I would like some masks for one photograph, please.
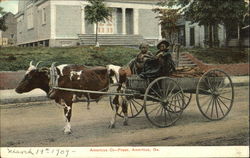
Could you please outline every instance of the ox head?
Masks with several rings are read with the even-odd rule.
[[[18,93],[23,93],[28,92],[36,88],[40,88],[46,92],[48,92],[48,79],[49,81],[48,74],[48,70],[44,69],[39,69],[37,68],[40,62],[39,62],[35,65],[34,66],[32,60],[29,65],[29,67],[25,74],[24,78],[21,81],[18,85],[15,90]]]

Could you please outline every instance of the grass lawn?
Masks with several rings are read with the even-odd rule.
[[[35,47],[28,48],[14,47],[8,47],[0,48],[0,71],[9,71],[26,70],[28,67],[31,60],[35,63],[42,60],[41,66],[48,67],[50,66],[52,62],[57,62],[57,64],[83,64],[89,66],[105,65],[110,64],[118,65],[122,66],[127,64],[130,60],[136,56],[139,51],[138,48],[133,48],[118,46],[103,46],[99,48],[88,46],[82,47],[71,47],[67,48],[65,47],[61,48]],[[244,63],[248,62],[248,50],[240,52],[236,49],[214,48],[212,49],[191,49],[185,50],[191,53],[196,57],[206,63],[216,64],[239,63]],[[153,53],[157,51],[155,47],[151,47],[149,50]]]
[[[131,59],[135,57],[139,50],[138,49],[118,46],[114,46],[110,47],[106,46],[103,46],[99,48],[91,47],[83,47],[55,48],[41,47],[37,48],[33,47],[29,48],[14,47],[10,47],[0,48],[0,71],[7,71],[26,70],[28,67],[31,60],[35,63],[39,61],[43,62],[39,65],[47,67],[50,66],[52,62],[57,62],[57,64],[68,64],[66,63],[75,64],[83,64],[88,66],[92,66],[112,64],[119,65],[121,66],[127,64]]]
[[[242,63],[247,63],[248,61],[248,56],[249,50],[245,49],[244,51],[240,51],[239,49],[235,48],[211,48],[207,49],[201,48],[195,48],[197,49],[192,49],[186,50],[197,58],[205,63],[212,64],[223,64]]]

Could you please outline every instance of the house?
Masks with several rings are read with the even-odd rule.
[[[95,24],[89,24],[85,19],[85,8],[88,3],[84,0],[19,0],[18,11],[16,15],[17,23],[17,45],[22,46],[49,46],[53,47],[83,45],[95,45],[95,38],[96,28]],[[112,9],[112,16],[104,22],[100,23],[98,27],[99,41],[100,45],[137,45],[144,41],[148,42],[149,44],[154,45],[160,40],[162,39],[161,30],[158,19],[154,18],[158,15],[151,10],[157,7],[156,3],[160,0],[105,0],[106,6]],[[209,34],[207,26],[200,26],[196,23],[192,23],[183,18],[178,21],[179,32],[177,34],[177,42],[186,47],[207,47]],[[219,25],[213,28],[213,32],[214,44],[221,47],[226,45],[226,30],[223,25]],[[229,42],[229,46],[238,46],[239,42],[238,38],[239,36],[237,27]],[[249,46],[249,36],[245,34],[242,42],[243,46]]]
[[[27,1],[19,0],[18,11],[16,16],[17,20],[17,45],[22,46],[39,46],[39,45],[55,47],[60,46],[73,46],[78,44],[87,45],[94,44],[95,40],[95,24],[91,25],[85,19],[85,7],[88,3],[83,0],[37,0],[25,0]],[[106,0],[105,2],[106,6],[112,9],[112,16],[105,22],[99,24],[98,35],[99,33],[99,43],[102,45],[137,45],[143,41],[147,41],[153,45],[161,39],[161,29],[156,18],[157,14],[151,11],[156,6],[157,0]]]
[[[209,30],[207,26],[201,25],[201,26],[196,23],[192,23],[189,21],[185,21],[184,25],[185,29],[185,46],[188,47],[206,47],[208,46],[209,36]],[[214,43],[213,45],[219,47],[221,47],[225,45],[225,41],[226,37],[225,27],[222,25],[218,25],[217,27],[213,27],[213,31],[212,36]]]
[[[3,17],[0,18],[5,18],[5,25],[7,26],[7,30],[3,31],[0,30],[0,46],[15,45],[16,43],[17,35],[16,37],[17,24],[14,14],[10,12],[6,13]]]
[[[224,47],[222,46],[236,47],[241,46],[250,48],[249,47],[249,0],[244,0],[248,5],[248,12],[245,16],[243,21],[244,25],[243,27],[235,26],[234,27],[230,32],[225,29],[227,28],[223,25],[216,25],[218,26],[212,28],[212,36],[214,43],[215,46]],[[178,42],[187,47],[207,47],[208,45],[209,33],[208,29],[209,30],[207,26],[199,26],[198,23],[192,23],[189,21],[184,20],[184,18],[181,18],[177,24],[179,28],[178,37]],[[228,37],[228,42],[227,39],[227,35]],[[185,32],[184,34],[182,33]]]
[[[186,48],[199,47],[205,48],[203,47],[209,47],[209,30],[207,26],[201,25],[201,26],[196,23],[191,23],[191,21],[186,21],[183,17],[177,21],[178,32],[175,35],[175,42],[179,43],[183,46],[188,47]],[[241,46],[245,47],[249,47],[249,25],[247,25],[241,28],[236,27],[231,31],[230,32],[230,37],[228,41],[226,41],[226,37],[229,33],[226,30],[225,26],[223,25],[216,25],[218,26],[213,26],[212,30],[213,46],[218,47],[223,47],[227,45],[227,46],[232,47],[238,47],[241,43]],[[240,42],[239,36],[241,36],[241,40]]]
[[[215,27],[213,27],[212,36],[214,42],[213,45],[217,47],[223,47],[227,45],[227,46],[232,47],[238,47],[241,43],[241,46],[245,47],[249,47],[249,25],[244,27],[240,28],[239,29],[237,25],[231,32],[230,30],[230,37],[228,41],[226,41],[226,37],[228,34],[224,25],[219,25]],[[185,43],[181,45],[183,45],[187,47],[208,47],[209,32],[207,26],[200,26],[196,23],[191,23],[190,21],[186,21],[184,22],[185,28]],[[240,41],[240,40],[240,35],[242,39],[242,41]],[[181,43],[180,40],[179,43]]]

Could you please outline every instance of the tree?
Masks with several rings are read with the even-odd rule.
[[[247,11],[247,3],[242,0],[208,0],[210,1],[204,0],[190,0],[192,1],[186,0],[164,0],[158,3],[161,5],[168,6],[170,7],[175,6],[183,7],[182,10],[183,15],[184,14],[185,18],[189,20],[194,23],[196,22],[200,25],[203,25],[208,26],[209,30],[209,46],[212,47],[213,45],[213,28],[217,27],[219,23],[220,24],[224,24],[224,25],[228,31],[229,30],[234,26],[241,26],[243,23],[243,18]]]
[[[178,32],[177,21],[181,16],[179,12],[178,14],[179,9],[168,9],[156,8],[152,10],[155,11],[153,12],[160,14],[155,18],[158,18],[160,22],[160,24],[162,28],[162,37],[167,38],[168,38],[171,44],[173,44],[175,41],[176,33]]]
[[[222,20],[218,17],[219,11],[218,6],[219,8],[220,2],[217,1],[219,0],[211,0],[207,1],[201,0],[194,0],[190,5],[185,11],[185,17],[193,22],[198,22],[199,26],[200,25],[208,26],[208,30],[209,34],[208,39],[209,47],[213,47],[214,43],[213,34],[213,29],[218,26],[218,25],[221,21]]]
[[[5,16],[6,12],[4,12],[2,7],[0,7],[0,30],[5,31],[7,28],[5,24],[5,19],[4,14]]]
[[[90,4],[85,7],[85,19],[86,19],[88,23],[92,24],[95,23],[96,25],[96,46],[98,46],[98,24],[99,22],[103,22],[108,19],[111,15],[110,9],[105,6],[104,1],[105,0],[87,0]]]

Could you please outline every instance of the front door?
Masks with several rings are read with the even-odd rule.
[[[114,32],[114,18],[115,17],[111,16],[106,20],[104,21],[106,22],[101,22],[99,23],[98,32],[100,34],[113,34]]]

